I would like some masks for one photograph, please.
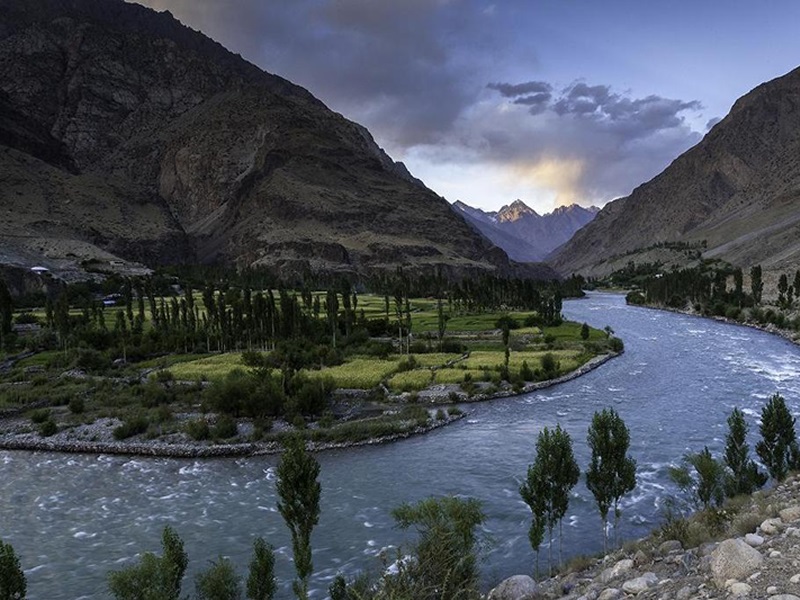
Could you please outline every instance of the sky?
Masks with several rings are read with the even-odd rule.
[[[170,12],[183,23],[206,34],[258,66],[305,87],[329,107],[368,128],[380,146],[443,197],[492,211],[519,198],[541,213],[569,203],[600,206],[654,177],[726,115],[735,100],[751,89],[800,65],[800,3],[796,0],[745,1],[735,0],[635,0],[172,0],[141,0],[141,4]]]

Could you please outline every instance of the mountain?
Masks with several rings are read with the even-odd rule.
[[[719,258],[745,268],[759,263],[770,272],[800,267],[800,68],[761,85],[736,101],[729,114],[709,131],[702,141],[679,157],[662,173],[634,190],[631,195],[607,204],[591,224],[579,231],[550,261],[562,273],[580,272],[601,275],[623,266],[627,261],[659,261],[684,265],[694,252],[706,258]]]
[[[452,206],[461,214],[477,229],[503,250],[515,261],[541,261],[555,249],[569,240],[576,231],[592,220],[599,210],[597,207],[583,208],[576,204],[557,208],[551,213],[540,215],[519,199],[495,212],[487,212],[469,206],[457,200]]]
[[[0,0],[0,259],[0,263],[29,267],[36,263],[63,273],[89,265],[112,265],[131,260],[148,265],[171,263],[214,263],[272,268],[285,275],[313,272],[362,274],[406,265],[419,270],[441,269],[462,274],[475,271],[553,276],[549,267],[519,267],[453,212],[446,201],[428,189],[382,151],[365,128],[332,111],[303,88],[259,69],[205,36],[180,24],[169,12],[158,12],[119,0]]]

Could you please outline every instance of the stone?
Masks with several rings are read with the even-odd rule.
[[[782,555],[781,551],[773,550],[769,553],[769,558],[780,558]]]
[[[633,569],[634,565],[634,561],[630,559],[624,559],[619,561],[612,567],[605,569],[598,578],[601,583],[608,583]]]
[[[623,597],[623,592],[616,588],[609,588],[605,590],[598,596],[597,600],[617,600]]]
[[[792,594],[778,594],[780,595],[775,595],[769,596],[768,600],[800,600],[800,597],[797,596]]]
[[[490,591],[487,600],[532,600],[536,596],[538,588],[536,582],[530,577],[526,575],[516,575],[506,579]]]
[[[800,520],[800,506],[791,506],[780,511],[779,515],[781,519],[784,523],[794,522]]]
[[[712,554],[711,565],[711,570],[715,583],[722,588],[728,579],[740,579],[745,578],[756,570],[764,561],[763,557],[757,550],[747,545],[742,539],[730,539],[721,542]]]
[[[764,542],[764,538],[761,536],[753,533],[749,533],[745,535],[744,541],[751,547],[756,547],[761,546]]]
[[[745,596],[749,595],[752,590],[751,586],[745,583],[737,582],[728,587],[729,592],[733,597]]]
[[[775,586],[771,586],[767,587],[766,592],[767,594],[774,595],[778,594],[779,589]]]
[[[793,584],[797,584],[800,583],[800,574],[796,574],[792,576],[789,581]]]
[[[668,540],[659,545],[658,549],[658,553],[662,555],[667,555],[674,552],[678,552],[682,551],[683,547],[680,541],[676,540]]]
[[[774,535],[778,532],[779,528],[783,523],[780,518],[770,518],[763,521],[759,527],[761,532],[767,535]]]
[[[627,581],[623,584],[622,589],[625,593],[636,595],[645,591],[654,586],[658,583],[658,579],[655,573],[649,572],[639,577]]]
[[[635,566],[641,566],[647,563],[649,559],[647,555],[640,549],[635,553],[633,560]]]
[[[696,586],[688,585],[682,588],[677,592],[676,596],[676,600],[688,600],[694,595],[697,590]]]

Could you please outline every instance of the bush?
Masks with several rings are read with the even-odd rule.
[[[542,373],[545,379],[555,378],[558,374],[560,368],[560,364],[553,354],[548,352],[541,357],[541,365]]]
[[[40,437],[48,437],[53,435],[58,432],[58,428],[56,424],[53,420],[49,419],[40,424],[38,429]]]
[[[616,337],[612,337],[609,341],[609,348],[614,352],[619,353],[624,350],[624,343],[620,338]]]
[[[446,338],[442,341],[441,350],[442,353],[447,353],[462,354],[467,351],[467,346],[458,340],[451,338]]]
[[[231,417],[227,415],[222,415],[217,420],[213,428],[212,433],[213,437],[219,439],[228,439],[234,437],[238,434],[238,429],[236,421]]]
[[[113,430],[113,435],[115,439],[120,440],[126,439],[146,432],[149,426],[149,422],[146,416],[142,415],[135,415],[127,419],[120,425]]]
[[[322,428],[327,429],[333,426],[334,422],[334,418],[331,413],[327,413],[320,418],[318,422],[318,426]]]
[[[449,407],[447,410],[449,416],[453,417],[455,416],[459,416],[464,414],[463,412],[460,408],[456,407]]]
[[[111,365],[110,359],[102,353],[93,349],[79,349],[74,365],[78,368],[86,371],[101,372],[107,370]]]
[[[436,415],[436,419],[440,421],[441,421],[445,420],[447,416],[445,411],[444,410],[440,408],[441,409],[437,409]]]
[[[35,410],[30,413],[30,417],[31,421],[35,424],[42,424],[50,419],[50,409],[45,408]]]
[[[3,598],[14,599],[23,599],[26,597],[27,585],[24,573],[21,568],[19,561],[12,546],[4,543],[0,539],[0,594]]]
[[[189,437],[196,441],[206,440],[210,438],[210,428],[207,421],[203,418],[190,420],[185,426],[185,430]]]
[[[238,577],[230,560],[221,557],[216,561],[214,561],[208,569],[198,574],[195,581],[196,593],[197,600],[238,600],[242,597]]]
[[[521,367],[519,374],[520,379],[524,381],[534,381],[535,377],[533,370],[529,366],[526,360],[524,360]]]
[[[73,396],[69,402],[68,407],[71,413],[76,414],[82,414],[85,410],[85,402],[82,396]]]
[[[416,359],[413,355],[409,355],[404,359],[400,361],[396,369],[396,372],[399,373],[414,370],[418,365]]]

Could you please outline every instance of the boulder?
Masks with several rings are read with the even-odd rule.
[[[532,578],[526,575],[515,575],[503,581],[489,592],[487,600],[533,600],[537,592],[537,584]]]
[[[780,594],[776,595],[773,595],[768,598],[768,600],[800,600],[800,597],[797,596],[792,594]]]
[[[731,596],[735,597],[748,596],[752,590],[751,586],[745,583],[737,582],[731,585],[730,585],[728,589]]]
[[[745,578],[757,569],[764,561],[763,556],[756,550],[748,545],[742,539],[730,539],[721,542],[711,555],[711,569],[712,575],[718,587],[723,588],[727,579],[741,579]]]
[[[764,538],[758,534],[749,533],[745,535],[744,541],[750,546],[754,548],[760,546],[764,543]]]
[[[597,600],[617,600],[623,597],[623,592],[616,588],[608,588],[599,595]]]
[[[784,523],[794,522],[800,520],[800,506],[793,506],[784,509],[779,512],[779,516]]]
[[[630,559],[624,559],[619,561],[612,567],[603,570],[598,579],[602,583],[608,583],[633,569],[634,565],[634,561]]]
[[[668,540],[659,545],[658,549],[658,553],[662,555],[667,555],[674,552],[680,552],[683,548],[681,542],[677,540]]]
[[[654,586],[658,583],[658,579],[655,573],[649,572],[641,576],[627,581],[623,584],[622,589],[625,593],[637,595],[645,591]]]
[[[759,527],[760,531],[766,535],[775,535],[778,531],[780,527],[783,523],[780,518],[771,518],[764,521]]]

